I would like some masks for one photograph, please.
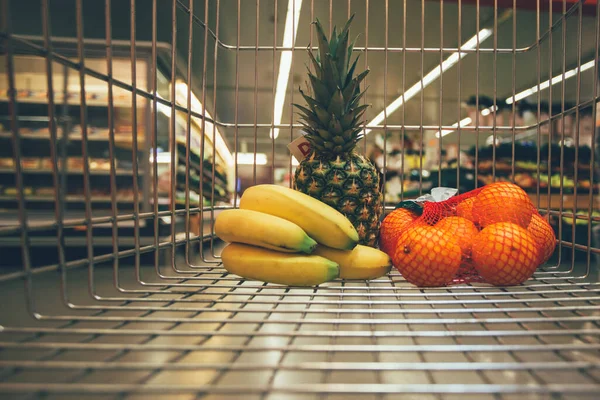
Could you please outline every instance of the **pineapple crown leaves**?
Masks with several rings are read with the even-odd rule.
[[[308,55],[314,71],[314,74],[308,65],[308,84],[312,97],[300,89],[300,93],[306,102],[307,107],[298,104],[294,104],[301,118],[300,122],[307,131],[306,139],[314,146],[316,151],[327,152],[333,155],[351,152],[358,141],[362,138],[360,126],[361,120],[369,105],[359,105],[361,99],[368,88],[360,93],[360,85],[369,73],[369,68],[354,77],[354,73],[358,63],[359,55],[352,61],[351,57],[355,41],[349,42],[349,28],[354,18],[353,14],[345,25],[343,29],[339,31],[334,27],[330,38],[328,39],[318,18],[313,24],[317,27],[318,51],[316,56],[308,49]]]

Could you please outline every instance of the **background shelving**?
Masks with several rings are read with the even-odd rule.
[[[83,218],[86,204],[84,185],[88,181],[92,216],[110,215],[113,204],[111,192],[115,192],[115,205],[120,213],[134,212],[134,182],[139,186],[139,212],[151,212],[156,205],[159,210],[169,210],[171,203],[170,184],[171,152],[175,152],[176,167],[185,179],[185,146],[188,129],[186,114],[176,111],[172,125],[172,109],[157,102],[157,112],[153,113],[153,102],[142,96],[136,98],[136,127],[132,126],[133,113],[131,92],[112,85],[113,101],[109,102],[107,83],[86,74],[85,89],[86,141],[82,132],[81,90],[78,71],[53,61],[52,76],[56,141],[52,141],[49,124],[47,69],[44,58],[20,53],[18,47],[14,56],[16,93],[22,172],[25,200],[36,212],[28,213],[29,223],[34,225],[39,221],[54,220],[57,193],[53,187],[54,167],[62,190],[63,213],[71,218]],[[203,130],[204,124],[194,117],[189,125],[191,162],[188,174],[198,185],[190,184],[190,207],[202,207],[230,201],[232,188],[227,163],[232,157],[220,132]],[[13,133],[10,127],[8,87],[5,54],[0,57],[0,227],[14,225],[18,201],[15,177],[15,156],[12,149]],[[169,101],[171,94],[170,52],[159,46],[157,65],[157,96]],[[141,43],[136,52],[137,88],[149,91],[152,62],[150,48]],[[113,45],[113,79],[131,83],[131,65],[128,46]],[[86,67],[103,75],[108,71],[103,43],[91,40],[86,43]],[[61,54],[76,62],[76,43],[57,39],[55,45],[61,47]],[[150,239],[154,236],[154,225],[142,219],[140,235]],[[171,234],[169,220],[159,218],[159,236]],[[186,193],[180,190],[173,194],[176,208],[184,208]],[[111,230],[107,228],[105,239],[101,233],[95,244],[106,245],[110,243]],[[33,238],[32,244],[46,245],[53,232],[43,237]],[[120,230],[125,234],[131,221],[118,222]],[[86,145],[88,173],[84,172],[83,145]],[[183,225],[183,217],[177,216],[178,231]],[[112,142],[108,112],[112,111]],[[56,155],[56,168],[51,159],[52,149]],[[134,175],[133,160],[137,161],[138,173]],[[66,229],[66,239],[75,233]],[[4,240],[3,246],[18,245]],[[199,189],[201,168],[203,190]],[[190,218],[196,222],[198,215],[194,213]],[[137,145],[137,154],[133,153],[134,141]],[[214,179],[215,184],[214,197],[211,187]],[[67,245],[80,242],[66,240]],[[180,145],[173,145],[174,136]],[[177,85],[186,85],[180,79]],[[154,178],[155,169],[157,174],[157,184]]]

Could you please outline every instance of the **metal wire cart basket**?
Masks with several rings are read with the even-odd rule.
[[[598,399],[600,395],[600,206],[599,197],[600,88],[599,81],[600,2],[589,0],[0,0],[0,398],[13,399],[464,399]],[[318,46],[313,23],[318,17],[328,34],[352,15],[352,35],[359,35],[352,53],[360,56],[359,67],[372,71],[361,84],[361,103],[368,104],[359,152],[374,163],[381,176],[386,213],[403,200],[416,198],[439,186],[457,188],[462,193],[495,181],[511,181],[524,188],[539,211],[549,216],[558,244],[550,260],[522,285],[501,287],[475,282],[423,289],[408,283],[396,269],[374,280],[336,280],[313,287],[292,287],[249,280],[227,272],[220,261],[224,244],[214,233],[214,220],[224,210],[238,207],[243,190],[264,183],[291,187],[298,162],[287,146],[303,134],[292,104],[304,102],[297,87],[305,87],[308,50]]]

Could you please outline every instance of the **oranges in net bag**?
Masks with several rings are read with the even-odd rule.
[[[404,202],[383,220],[380,233],[380,247],[392,258],[394,265],[407,281],[415,285],[424,287],[466,282],[482,282],[502,286],[521,284],[532,276],[536,269],[550,258],[556,246],[556,237],[548,220],[539,214],[525,191],[515,184],[507,182],[497,182],[454,197],[456,189],[436,188],[431,193],[412,202]]]
[[[383,221],[380,228],[380,238],[379,243],[380,249],[391,257],[392,257],[395,252],[397,240],[407,227],[411,225],[418,216],[417,214],[410,210],[405,208],[397,208],[388,215]]]

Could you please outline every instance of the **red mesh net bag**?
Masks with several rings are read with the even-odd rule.
[[[380,233],[380,248],[392,258],[394,265],[409,282],[422,287],[442,286],[457,283],[483,282],[499,286],[517,285],[529,279],[537,268],[548,260],[554,252],[556,241],[554,231],[547,219],[539,214],[526,192],[517,185],[507,182],[497,182],[454,197],[455,189],[435,188],[430,195],[413,202],[403,202],[383,220]]]

